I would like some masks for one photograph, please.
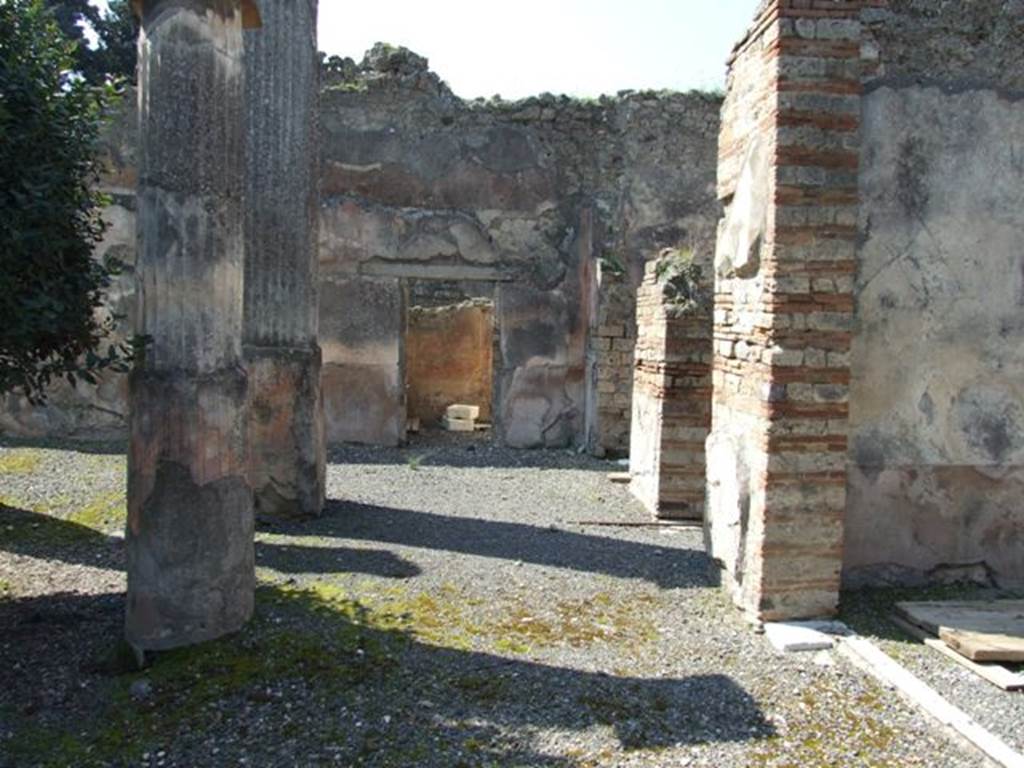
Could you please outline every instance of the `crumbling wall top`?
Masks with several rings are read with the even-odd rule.
[[[990,87],[997,90],[1024,93],[1024,0],[889,0],[884,6],[865,8],[862,14],[865,60],[877,62],[871,78],[882,82],[902,81],[940,84],[960,88]]]

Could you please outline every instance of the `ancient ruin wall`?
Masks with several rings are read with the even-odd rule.
[[[419,419],[423,425],[439,426],[449,405],[464,404],[479,406],[479,422],[488,423],[492,421],[491,402],[493,379],[494,304],[483,299],[446,306],[433,307],[409,306],[406,335],[407,397],[409,419]]]
[[[637,320],[638,334],[635,359],[630,454],[631,490],[656,518],[703,520],[705,497],[705,444],[711,424],[711,317],[710,264],[694,263],[692,253],[666,250],[658,260],[649,262],[637,296]]]
[[[598,261],[615,262],[635,286],[646,260],[664,246],[684,243],[709,248],[715,203],[711,196],[716,100],[697,96],[638,94],[589,102],[547,96],[514,103],[458,100],[414,53],[379,46],[361,65],[338,62],[324,98],[325,166],[321,253],[326,300],[331,282],[389,281],[418,287],[432,281],[450,287],[491,284],[498,331],[494,419],[502,439],[515,446],[536,447],[586,443],[594,450],[625,450],[628,431],[629,386],[608,391],[608,371],[621,371],[633,354],[630,336],[632,301],[622,306],[621,289],[603,290],[598,280]],[[339,415],[393,411],[396,424],[405,416],[390,390],[360,386],[370,400],[338,401]],[[359,375],[348,351],[324,364]],[[595,342],[592,335],[621,325],[619,341]],[[325,314],[342,312],[344,305],[327,302]],[[333,439],[353,439],[348,431]]]
[[[726,586],[752,618],[766,620],[825,615],[835,611],[838,599],[845,492],[846,431],[856,231],[860,64],[859,4],[816,0],[776,0],[764,3],[749,35],[737,48],[731,63],[720,144],[719,194],[726,206],[716,253],[714,392],[712,436],[708,440],[708,537],[711,553],[721,565]]]
[[[1024,583],[1024,293],[1024,4],[1017,2],[932,3],[921,0],[892,0],[887,8],[865,10],[865,49],[871,62],[863,104],[863,146],[861,156],[857,323],[854,341],[845,568],[848,583],[906,583],[966,577],[1019,585]]]
[[[464,101],[454,96],[416,54],[380,45],[362,64],[336,61],[326,74],[321,110],[324,153],[322,173],[320,319],[327,440],[396,443],[404,437],[406,414],[404,334],[406,307],[484,296],[494,299],[501,339],[496,361],[495,421],[505,440],[521,447],[587,444],[594,452],[627,450],[634,290],[642,277],[644,262],[664,247],[682,245],[710,253],[718,211],[714,188],[719,100],[703,95],[632,93],[591,101],[545,96],[518,102]],[[10,435],[119,437],[124,427],[124,380],[113,377],[97,391],[59,387],[47,409],[32,409],[14,397],[0,413],[0,429]],[[135,153],[131,97],[109,133],[110,170],[105,183],[116,199],[106,216],[114,223],[102,248],[134,262]],[[133,279],[129,271],[114,293],[118,306],[130,311]],[[623,336],[593,343],[592,332],[622,326]],[[597,280],[601,260],[623,273],[621,279]],[[599,391],[598,382],[616,380],[614,392]]]

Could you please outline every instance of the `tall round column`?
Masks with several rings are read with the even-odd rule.
[[[318,344],[318,266],[319,160],[318,123],[319,61],[316,42],[317,0],[264,0],[260,6],[262,26],[245,33],[247,134],[246,139],[246,198],[245,221],[246,260],[244,348],[250,386],[251,477],[257,517],[268,520],[294,519],[320,515],[324,502],[325,460],[323,409],[320,380],[321,354]]]
[[[146,0],[141,6],[142,26],[139,49],[140,178],[138,192],[138,255],[139,307],[135,329],[150,340],[131,377],[127,546],[128,570],[127,640],[140,650],[160,650],[204,641],[238,630],[252,615],[254,598],[253,498],[248,479],[247,382],[242,363],[244,252],[243,224],[244,130],[243,3],[238,0]]]

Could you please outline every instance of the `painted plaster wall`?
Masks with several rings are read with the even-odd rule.
[[[408,413],[410,418],[419,418],[424,424],[436,426],[440,424],[448,406],[454,404],[466,404],[480,406],[480,422],[491,422],[493,377],[494,309],[491,302],[478,301],[432,308],[414,307],[409,308],[406,340]]]
[[[321,106],[322,157],[320,231],[321,331],[328,441],[399,442],[405,435],[400,345],[405,320],[385,315],[388,307],[403,307],[411,287],[434,283],[455,294],[493,296],[501,341],[494,416],[499,437],[516,446],[536,447],[591,443],[594,450],[625,450],[628,432],[626,392],[601,393],[586,372],[622,365],[632,354],[631,342],[588,350],[590,328],[632,323],[633,306],[621,300],[621,286],[607,296],[596,279],[601,258],[622,266],[635,288],[646,262],[664,247],[689,246],[710,258],[719,207],[714,191],[719,99],[707,95],[641,92],[585,101],[547,95],[512,103],[498,100],[468,102],[456,97],[422,59],[408,51],[380,46],[360,64],[348,60],[326,68]],[[50,408],[32,411],[12,397],[0,417],[0,429],[8,435],[114,437],[124,432],[124,409],[119,380],[113,380],[102,393],[55,391]],[[118,247],[129,264],[134,260],[135,100],[128,98],[105,145],[111,161],[105,185],[120,195],[106,247]],[[364,312],[351,308],[364,292],[379,298],[385,284],[390,295]],[[128,274],[117,300],[131,303],[132,279]],[[602,428],[602,413],[617,422]]]
[[[862,240],[857,288],[857,328],[853,345],[850,462],[845,561],[846,582],[911,582],[964,576],[1017,585],[1024,583],[1024,99],[990,89],[878,83],[864,98],[860,228]]]

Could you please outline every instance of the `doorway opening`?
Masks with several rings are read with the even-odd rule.
[[[448,409],[454,405],[470,406],[476,430],[488,430],[494,421],[493,402],[497,332],[493,284],[452,284],[434,281],[410,281],[406,327],[405,352],[407,417],[410,431],[444,429]]]

